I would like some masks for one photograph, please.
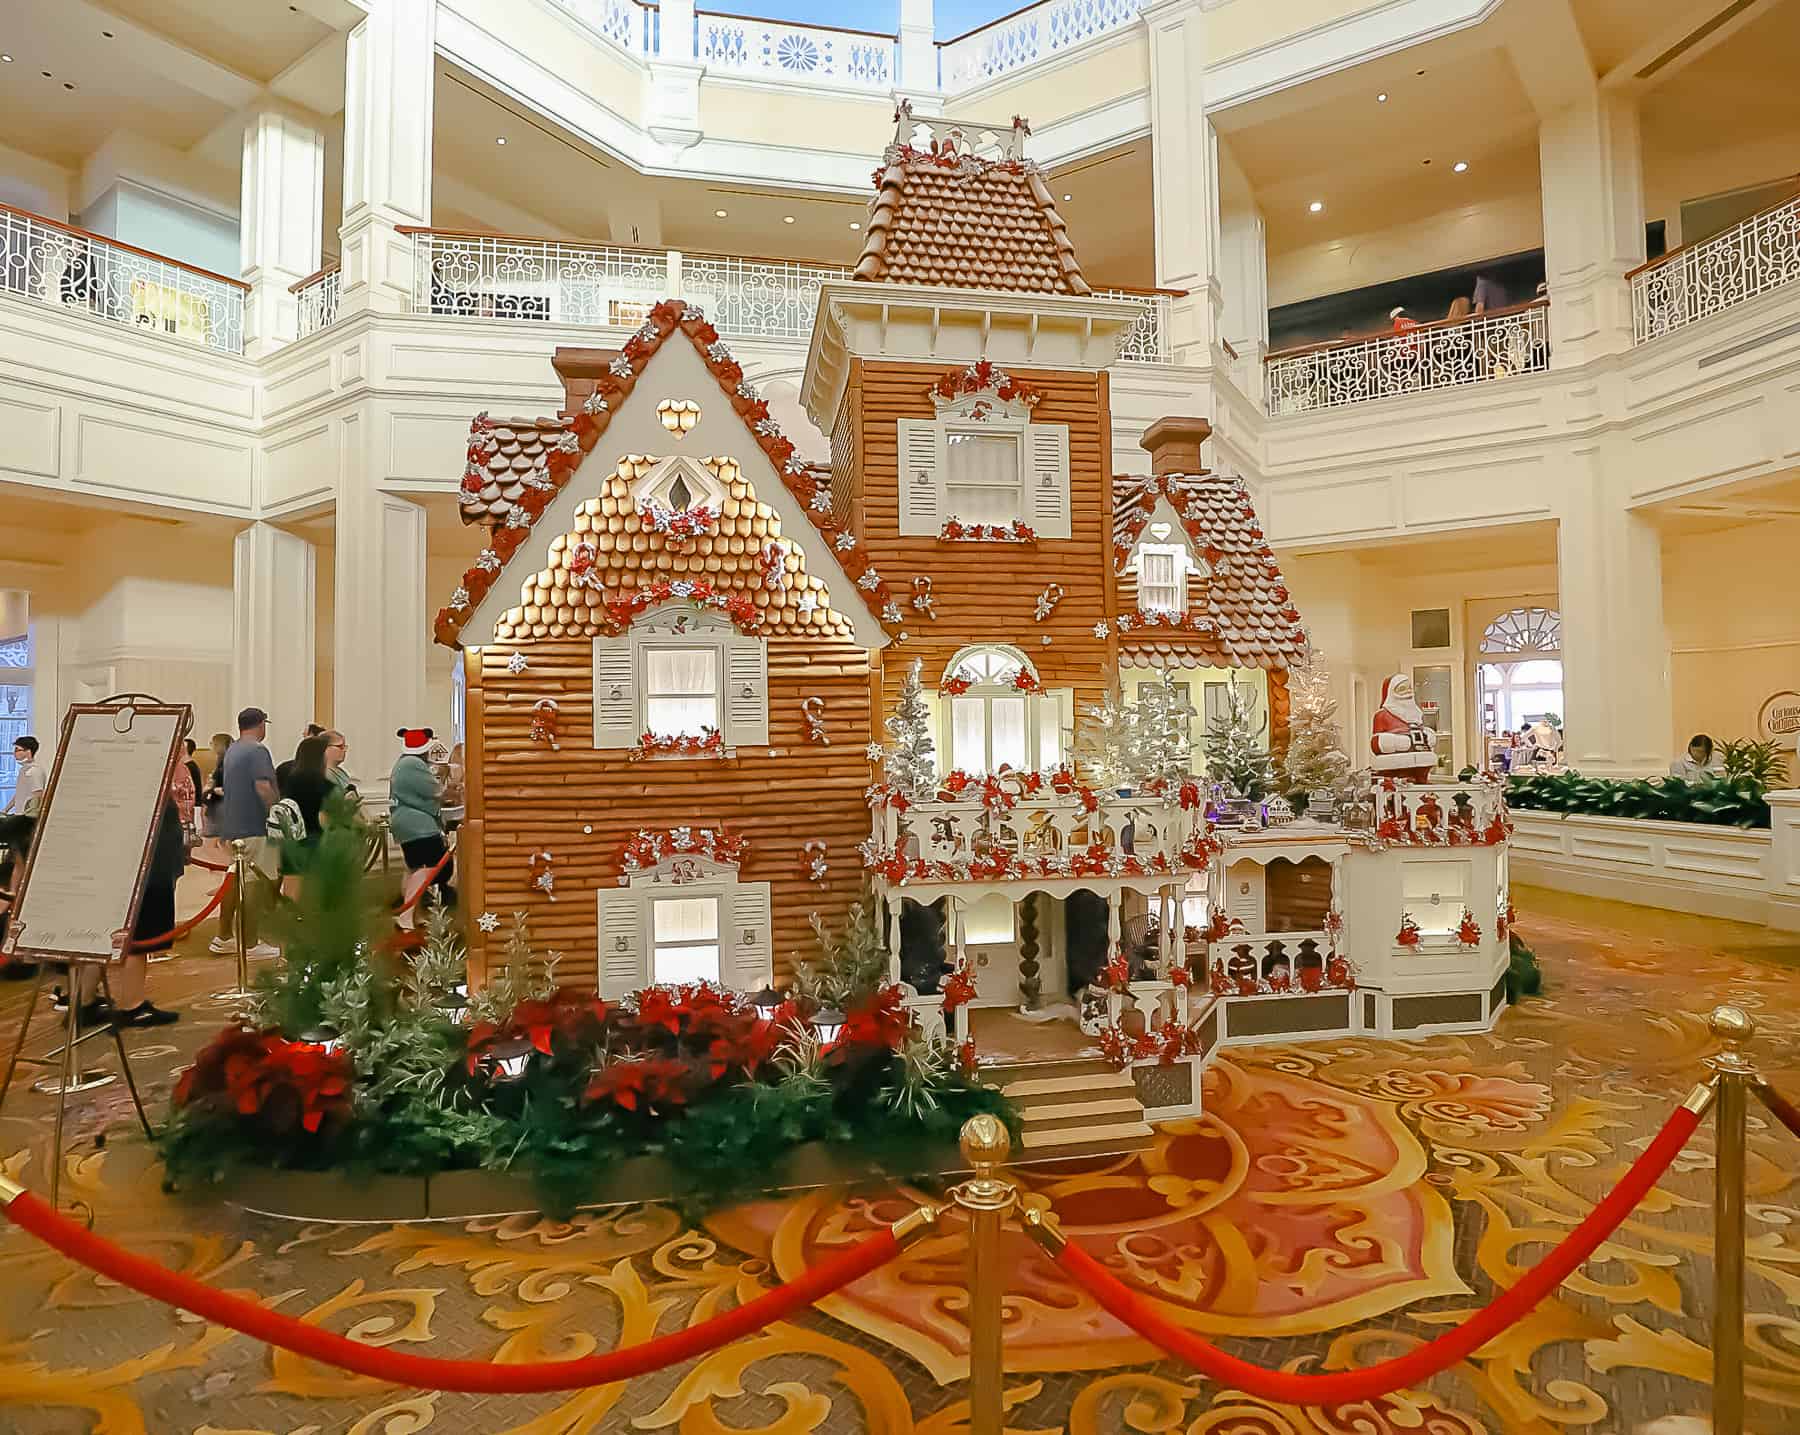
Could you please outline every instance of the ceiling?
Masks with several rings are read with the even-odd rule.
[[[1368,542],[1353,548],[1361,565],[1398,578],[1431,574],[1550,564],[1557,562],[1557,524],[1550,520],[1489,526],[1453,533],[1405,536]],[[1315,545],[1300,543],[1287,550],[1300,555],[1346,551],[1342,543]]]
[[[104,0],[105,8],[120,18],[133,20],[160,33],[177,44],[249,78],[267,83],[332,33],[334,27],[319,20],[304,7],[286,0]],[[354,6],[340,5],[347,18]]]
[[[1641,108],[1641,126],[1646,149],[1670,154],[1703,154],[1800,129],[1800,100],[1793,78],[1793,59],[1800,54],[1800,0],[1783,0],[1677,71],[1644,97]],[[1800,171],[1800,154],[1788,161],[1784,172]]]

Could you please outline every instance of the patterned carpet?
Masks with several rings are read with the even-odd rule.
[[[1549,995],[1508,1014],[1492,1036],[1397,1043],[1354,1041],[1231,1052],[1208,1075],[1205,1118],[1165,1126],[1149,1152],[1026,1180],[1075,1237],[1172,1317],[1262,1365],[1340,1369],[1399,1354],[1461,1320],[1529,1266],[1607,1190],[1696,1078],[1710,1045],[1702,1013],[1726,998],[1750,1007],[1763,1027],[1756,1055],[1777,1085],[1800,1095],[1800,943],[1763,930],[1522,889],[1520,927],[1542,956]],[[396,1390],[312,1365],[97,1282],[8,1228],[0,1231],[0,1427],[11,1432],[576,1435],[580,1432],[956,1435],[967,1430],[965,1310],[959,1235],[943,1232],[810,1314],[676,1370],[573,1396],[487,1399]],[[582,1355],[700,1320],[844,1245],[912,1204],[902,1192],[853,1197],[822,1193],[724,1210],[696,1229],[660,1206],[591,1213],[567,1224],[525,1219],[392,1226],[294,1225],[166,1196],[118,1083],[77,1100],[64,1192],[91,1205],[100,1231],[185,1271],[374,1343],[515,1362]],[[1529,1318],[1424,1389],[1348,1409],[1299,1411],[1226,1392],[1163,1361],[1018,1239],[1008,1255],[1008,1426],[1021,1435],[1374,1435],[1576,1431],[1628,1435],[1662,1415],[1704,1413],[1709,1399],[1711,1123],[1616,1239]],[[1800,1146],[1752,1108],[1750,1185],[1751,1429],[1763,1435],[1800,1428]],[[219,1020],[204,994],[229,982],[229,968],[191,943],[181,959],[153,969],[153,991],[188,1012],[182,1025],[136,1039],[136,1061],[159,1112],[177,1068]],[[17,1091],[0,1120],[0,1163],[42,1191],[50,1101]],[[10,1040],[26,993],[0,987],[0,1034]]]

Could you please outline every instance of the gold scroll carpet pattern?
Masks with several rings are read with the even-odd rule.
[[[1298,1370],[1340,1369],[1400,1354],[1465,1318],[1574,1226],[1642,1148],[1713,1049],[1700,1014],[1721,999],[1746,1004],[1765,1027],[1757,1054],[1773,1080],[1800,1096],[1800,944],[1750,928],[1529,891],[1521,926],[1542,955],[1549,994],[1508,1014],[1493,1035],[1400,1043],[1354,1040],[1226,1053],[1208,1075],[1204,1117],[1163,1126],[1149,1151],[1027,1174],[1028,1200],[1052,1208],[1072,1237],[1178,1322],[1261,1364]],[[580,1432],[959,1435],[968,1429],[966,1303],[959,1236],[947,1229],[812,1312],[680,1368],[603,1389],[558,1396],[486,1398],[397,1390],[300,1360],[97,1281],[8,1228],[0,1232],[0,1430],[235,1435],[576,1435]],[[445,1356],[516,1362],[578,1357],[701,1321],[848,1244],[913,1203],[907,1192],[814,1193],[723,1210],[695,1228],[662,1206],[588,1213],[567,1224],[524,1218],[410,1225],[298,1225],[166,1195],[118,1084],[77,1100],[65,1185],[110,1237],[201,1278],[364,1340]],[[1018,1238],[1008,1238],[1008,1429],[1024,1435],[1477,1435],[1481,1432],[1629,1434],[1662,1415],[1703,1413],[1709,1397],[1711,1126],[1611,1243],[1526,1320],[1423,1389],[1335,1410],[1290,1409],[1225,1391],[1159,1357]],[[1800,1146],[1751,1109],[1749,1369],[1753,1431],[1800,1430]],[[153,989],[190,1013],[180,1026],[136,1040],[137,1060],[160,1104],[182,1062],[220,1017],[203,999],[228,973],[196,951],[153,971]],[[41,1191],[49,1145],[47,1098],[25,1094],[0,1115],[0,1162]],[[25,991],[0,987],[3,1036],[16,1024]]]

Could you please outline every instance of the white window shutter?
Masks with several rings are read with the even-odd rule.
[[[639,895],[626,888],[598,892],[598,930],[599,934],[598,987],[602,998],[611,1000],[621,998],[649,984],[644,927],[643,903]]]
[[[726,721],[725,742],[733,746],[765,746],[769,743],[768,720],[768,683],[765,639],[737,636],[728,641],[725,704]]]
[[[598,749],[635,747],[642,732],[636,695],[635,654],[630,637],[596,638],[593,643],[593,722],[594,746]]]
[[[941,424],[929,420],[899,419],[898,430],[899,527],[901,535],[937,535],[944,517],[941,500],[943,467],[944,436]]]
[[[771,888],[768,882],[739,883],[726,891],[730,925],[725,934],[723,974],[728,984],[742,991],[754,992],[773,981]]]
[[[1066,424],[1031,424],[1025,428],[1027,479],[1029,490],[1027,522],[1044,538],[1070,538],[1071,532],[1069,431]]]

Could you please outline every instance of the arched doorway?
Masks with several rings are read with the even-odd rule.
[[[1483,733],[1494,738],[1549,716],[1559,726],[1564,712],[1560,614],[1550,607],[1519,607],[1501,614],[1486,626],[1480,643],[1476,667],[1477,699]]]

